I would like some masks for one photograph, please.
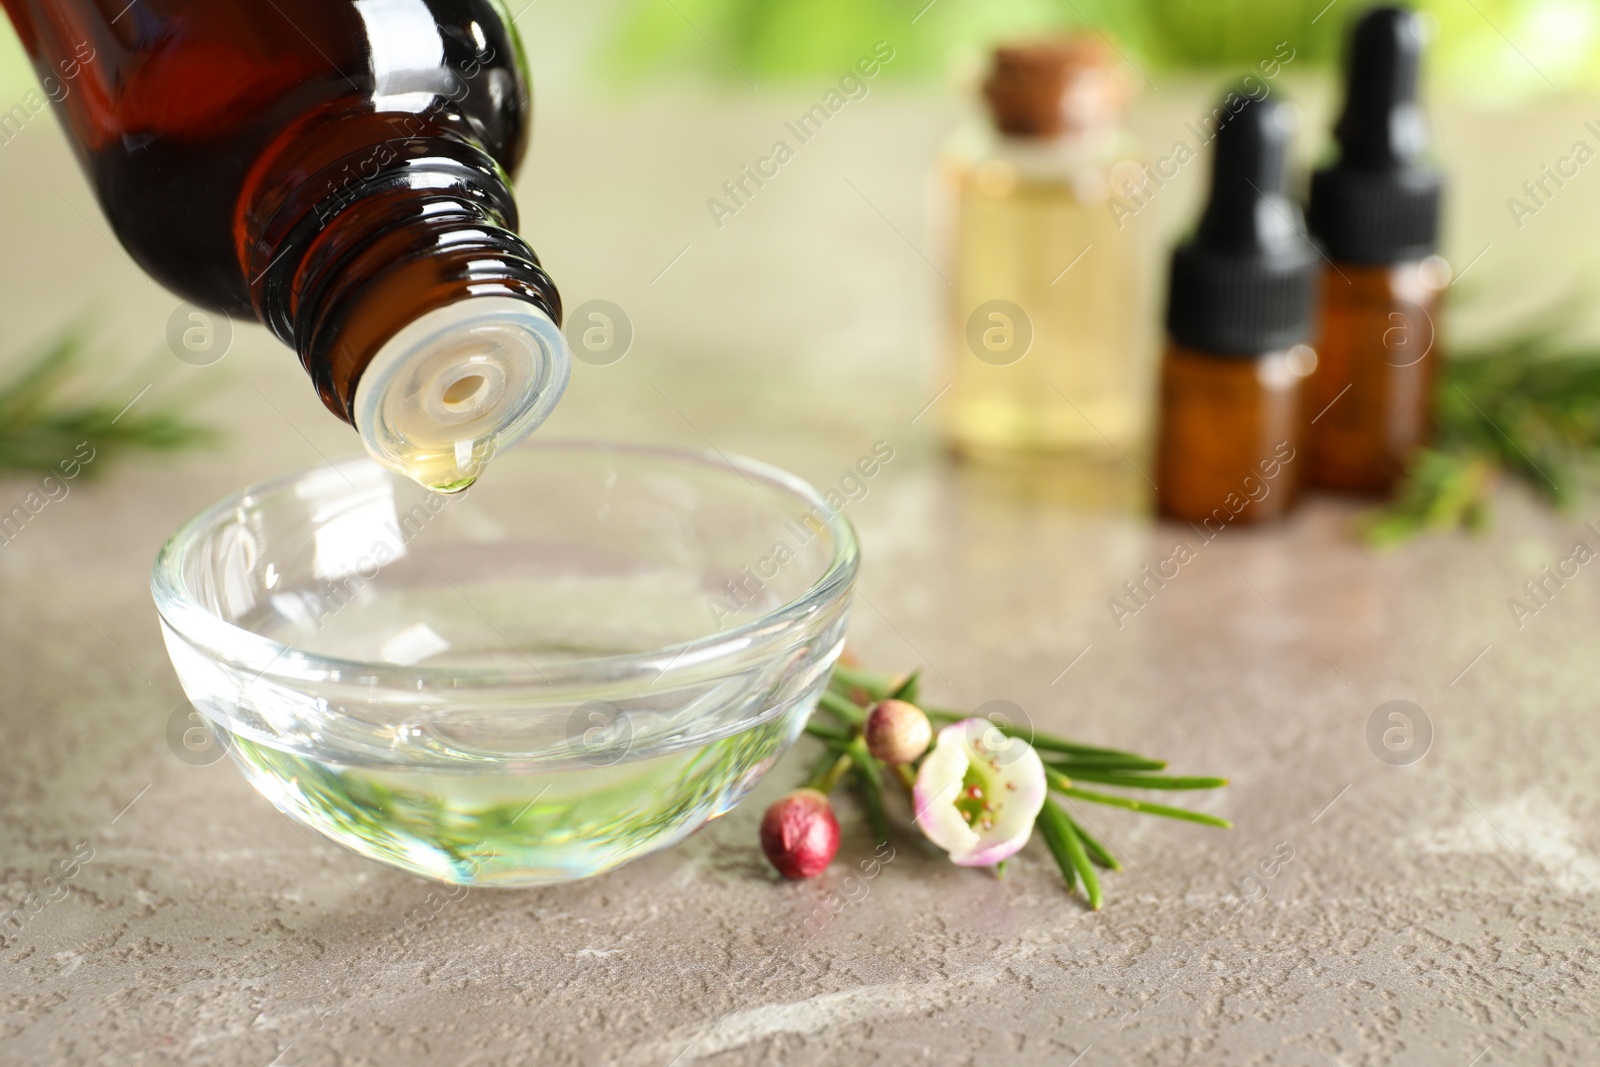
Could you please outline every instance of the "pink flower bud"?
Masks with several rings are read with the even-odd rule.
[[[803,788],[790,793],[773,803],[765,812],[760,828],[760,839],[764,853],[781,875],[792,879],[814,878],[825,870],[837,852],[840,842],[840,828],[827,797],[817,789]]]
[[[932,727],[925,713],[916,706],[905,701],[890,699],[878,703],[871,710],[865,723],[864,738],[870,753],[876,758],[891,765],[912,763],[925,753],[933,737]]]

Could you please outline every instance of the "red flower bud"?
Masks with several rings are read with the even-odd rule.
[[[864,738],[870,753],[876,758],[890,765],[909,764],[921,757],[927,750],[933,738],[932,726],[924,712],[914,705],[904,701],[891,699],[880,702],[872,708],[865,723]]]
[[[793,879],[804,879],[817,876],[825,870],[837,852],[840,842],[840,828],[827,797],[817,789],[803,788],[790,793],[772,804],[765,813],[760,828],[761,845],[767,858],[783,876]]]

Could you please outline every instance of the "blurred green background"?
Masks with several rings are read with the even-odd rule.
[[[1334,62],[1348,21],[1372,4],[1361,0],[1030,0],[714,0],[636,0],[622,9],[615,34],[604,49],[602,66],[610,75],[635,82],[667,69],[696,70],[720,78],[787,76],[829,72],[853,61],[863,40],[891,39],[904,56],[894,69],[897,76],[938,77],[952,62],[998,36],[1090,26],[1115,38],[1132,60],[1153,71],[1252,65],[1279,41],[1292,40],[1309,64]],[[1413,6],[1431,17],[1437,32],[1431,69],[1452,88],[1480,98],[1512,100],[1529,93],[1600,84],[1600,8],[1591,0],[1426,0]]]
[[[856,60],[864,41],[891,40],[899,51],[893,76],[936,80],[969,62],[997,37],[1090,26],[1114,38],[1130,59],[1151,73],[1250,66],[1282,40],[1294,41],[1301,60],[1313,66],[1335,62],[1347,23],[1371,4],[1371,0],[930,0],[590,0],[580,5],[562,0],[504,0],[523,24],[537,18],[573,28],[564,68],[636,90],[674,74],[733,82],[828,74]],[[1600,4],[1593,0],[1421,0],[1412,6],[1430,16],[1437,33],[1429,68],[1436,83],[1476,100],[1513,102],[1531,95],[1600,85]],[[9,35],[0,49],[0,86],[14,93],[30,84],[20,52]]]

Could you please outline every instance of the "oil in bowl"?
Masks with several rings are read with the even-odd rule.
[[[797,737],[841,649],[858,556],[850,525],[804,483],[762,464],[685,452],[589,444],[538,444],[498,457],[487,483],[457,497],[433,494],[363,458],[251,487],[211,507],[176,533],[157,559],[152,584],[171,660],[192,703],[255,788],[287,815],[361,854],[427,877],[463,885],[537,885],[588,877],[675,842],[737,803]]]

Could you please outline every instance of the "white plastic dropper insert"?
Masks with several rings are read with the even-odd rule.
[[[425,313],[386,342],[362,374],[354,396],[353,419],[367,452],[381,465],[438,492],[458,492],[472,485],[493,455],[523,439],[546,419],[565,390],[571,371],[571,353],[565,338],[552,319],[533,304],[505,296],[477,296]]]

